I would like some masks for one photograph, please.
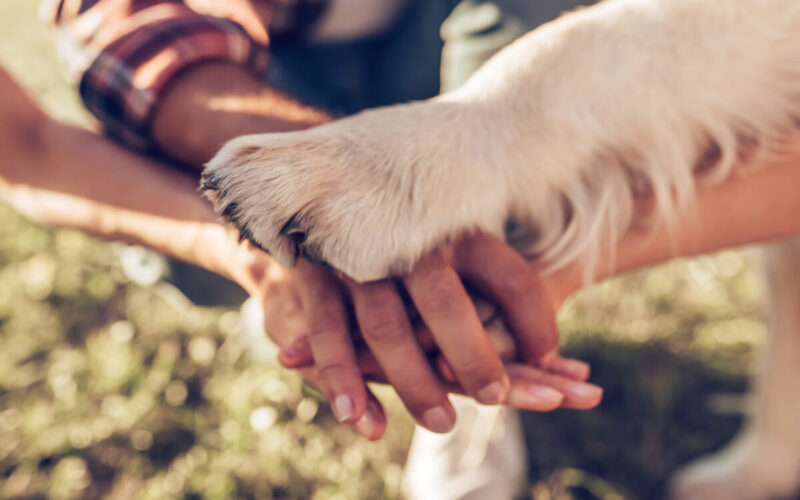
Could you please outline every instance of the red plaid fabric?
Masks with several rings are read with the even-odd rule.
[[[268,64],[268,45],[270,39],[299,37],[309,28],[325,7],[324,0],[46,0],[42,9],[43,17],[55,27],[59,54],[70,76],[79,82],[80,94],[86,106],[112,133],[128,145],[141,149],[152,148],[150,122],[158,103],[174,77],[190,66],[205,61],[229,61],[261,74]]]

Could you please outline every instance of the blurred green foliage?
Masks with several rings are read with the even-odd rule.
[[[391,429],[385,441],[370,444],[336,423],[325,403],[304,390],[298,378],[275,365],[265,340],[254,358],[241,342],[242,320],[237,310],[195,307],[167,283],[144,288],[129,282],[119,268],[118,245],[100,242],[73,231],[42,229],[0,206],[0,498],[198,498],[396,499],[412,425],[388,390]],[[756,348],[765,334],[760,305],[762,283],[741,253],[728,252],[712,257],[676,262],[601,285],[565,305],[560,320],[567,351],[593,363],[595,381],[607,388],[604,404],[592,412],[559,411],[549,414],[526,414],[524,421],[531,461],[529,496],[539,498],[659,498],[667,476],[685,461],[722,445],[735,433],[746,405],[741,397]],[[0,1],[0,60],[57,118],[84,124],[91,123],[75,95],[59,74],[52,48],[35,19],[36,3],[30,0]]]
[[[298,378],[280,370],[274,363],[253,363],[237,336],[242,324],[236,311],[194,307],[168,284],[145,288],[129,283],[119,268],[113,245],[100,243],[73,231],[53,231],[37,228],[4,207],[0,235],[0,475],[7,478],[0,490],[5,497],[74,498],[170,498],[193,494],[203,498],[380,498],[396,496],[408,423],[399,426],[406,432],[392,435],[384,446],[357,439],[349,429],[338,427],[326,406],[304,390]]]

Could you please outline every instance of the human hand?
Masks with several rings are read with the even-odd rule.
[[[486,235],[473,235],[424,258],[411,274],[400,281],[383,281],[359,285],[347,279],[338,280],[330,273],[301,259],[293,271],[309,325],[308,334],[281,351],[280,361],[288,367],[307,367],[314,363],[340,420],[353,423],[363,415],[366,389],[357,360],[369,379],[391,382],[417,422],[433,431],[446,432],[452,427],[456,416],[447,398],[448,391],[465,393],[486,404],[505,403],[528,409],[546,411],[563,405],[587,409],[598,404],[603,391],[583,381],[588,377],[588,365],[559,357],[552,305],[559,300],[547,295],[532,266],[502,242]],[[508,376],[461,279],[499,305],[519,347],[519,359],[528,365],[508,365]],[[432,368],[424,348],[434,345],[441,349],[452,380],[443,380]],[[358,330],[370,353],[356,351],[350,331]],[[498,314],[485,323],[498,333],[505,328]],[[406,305],[412,301],[420,320],[409,319]],[[349,315],[349,302],[355,314]]]
[[[264,327],[267,334],[273,342],[281,348],[286,348],[297,338],[304,335],[308,330],[308,322],[299,290],[298,278],[294,272],[273,264],[268,269],[261,281],[261,288],[256,294],[262,305],[264,313]],[[365,388],[366,394],[365,410],[360,418],[352,419],[348,422],[359,434],[371,440],[377,440],[384,434],[386,427],[386,417],[381,405],[368,388]],[[330,398],[331,392],[327,390],[320,378],[320,371],[316,366],[311,365],[297,369],[305,382]]]

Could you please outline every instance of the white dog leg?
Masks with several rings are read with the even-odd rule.
[[[681,500],[762,500],[794,497],[800,490],[800,239],[772,245],[767,250],[767,269],[770,287],[771,328],[764,369],[755,387],[753,413],[740,435],[728,448],[713,456],[703,459],[679,473],[674,483],[674,496]]]
[[[539,241],[525,253],[537,254],[554,267],[582,260],[590,270],[632,223],[634,192],[647,190],[655,196],[657,215],[667,218],[694,195],[697,173],[708,183],[718,181],[759,152],[769,153],[795,129],[800,112],[800,7],[798,0],[610,0],[566,16],[519,39],[487,62],[462,88],[431,101],[372,110],[303,132],[247,136],[230,141],[206,167],[203,185],[212,192],[217,209],[255,243],[269,250],[282,264],[291,265],[299,255],[324,261],[360,282],[406,273],[425,252],[467,231],[478,229],[502,238],[510,226],[532,229]]]

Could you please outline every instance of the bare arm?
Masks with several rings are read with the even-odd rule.
[[[598,279],[608,278],[628,271],[679,257],[689,257],[742,245],[760,243],[800,234],[800,146],[797,153],[769,163],[749,174],[732,178],[719,185],[700,191],[695,204],[682,212],[669,228],[665,227],[656,232],[640,228],[631,229],[619,243],[614,268],[600,268]],[[550,311],[557,311],[567,297],[584,286],[581,271],[577,264],[537,279],[535,264],[532,280],[540,280],[545,300],[549,301]],[[479,235],[471,240],[478,240],[476,260],[483,262],[499,263],[513,259],[508,250],[488,236]],[[518,343],[503,326],[494,325],[487,328],[496,348],[508,359],[516,358],[515,349],[519,349]],[[507,369],[514,383],[508,401],[513,402],[517,389],[524,380],[541,380],[535,370],[527,366],[513,365]],[[304,366],[314,361],[305,341],[301,336],[293,345],[297,349],[292,360],[286,356],[287,350],[282,351],[283,360],[288,360],[293,366]],[[360,358],[363,372],[370,374],[381,370],[370,352],[360,352]],[[650,210],[645,201],[638,208],[640,218]],[[528,303],[527,308],[542,311],[535,303]],[[461,244],[455,244],[457,253]],[[520,268],[520,274],[528,272]],[[427,349],[434,347],[427,343]]]
[[[654,233],[648,230],[633,228],[617,246],[617,260],[613,269],[600,269],[600,279],[678,257],[689,257],[712,252],[726,248],[774,240],[800,233],[800,138],[798,136],[796,152],[772,161],[753,172],[731,178],[721,184],[700,191],[695,204],[683,211],[671,226]],[[565,298],[582,286],[580,272],[573,266],[543,278],[555,304],[560,305]],[[646,214],[648,207],[643,203],[638,209]]]
[[[251,291],[260,283],[258,269],[263,277],[269,259],[252,266],[253,252],[238,246],[234,236],[217,223],[206,202],[197,196],[195,180],[192,176],[166,169],[159,163],[128,152],[89,132],[52,123],[5,75],[0,74],[0,152],[0,174],[9,199],[22,210],[41,222],[71,226],[101,235],[144,244],[236,279]],[[731,245],[787,235],[800,230],[800,198],[794,193],[800,171],[788,164],[766,168],[747,179],[736,179],[700,194],[696,216],[702,225],[678,222],[675,237],[677,253],[665,233],[655,238],[634,231],[621,245],[616,270],[607,270],[609,274],[680,255],[700,253]],[[561,299],[579,287],[578,273],[568,270],[544,279],[549,296]],[[369,427],[368,436],[377,437],[381,423]],[[683,222],[696,220],[688,213]]]
[[[214,271],[238,282],[252,292],[256,284],[248,266],[256,264],[248,245],[239,243],[235,232],[219,224],[208,202],[198,195],[195,177],[133,153],[90,131],[58,123],[46,116],[20,88],[0,68],[0,184],[5,198],[24,214],[44,224],[77,228],[105,238],[122,240],[147,246]]]
[[[75,2],[64,0],[44,0],[41,12],[44,20],[57,29],[57,40],[71,49],[59,52],[70,77],[80,80],[80,93],[85,105],[106,127],[109,132],[127,144],[139,149],[157,146],[174,158],[198,169],[226,141],[239,135],[257,132],[279,132],[308,127],[328,120],[325,114],[302,105],[289,97],[271,89],[253,75],[261,75],[270,68],[270,39],[303,31],[323,9],[304,10],[304,16],[292,16],[293,2],[274,0],[95,0],[91,2]]]
[[[286,95],[274,90],[240,67],[229,63],[209,63],[190,68],[173,82],[155,112],[152,124],[152,135],[159,147],[175,158],[198,168],[210,159],[225,142],[238,136],[254,133],[294,131],[325,123],[330,118],[323,112],[306,106]]]

